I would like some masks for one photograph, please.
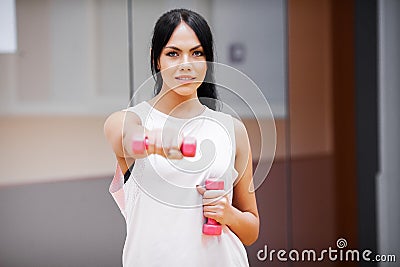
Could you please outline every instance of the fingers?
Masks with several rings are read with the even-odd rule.
[[[203,186],[197,185],[196,188],[199,193],[199,194],[204,195],[205,192],[207,191]]]
[[[203,196],[203,198],[208,199],[213,199],[221,197],[225,195],[226,193],[226,191],[224,190],[206,190],[206,191]]]
[[[223,206],[227,204],[226,192],[221,190],[208,190],[204,193],[203,198],[203,206],[208,206],[223,205]],[[214,191],[219,191],[217,192],[212,192]]]
[[[199,194],[203,195],[203,198],[208,199],[212,199],[219,198],[226,195],[227,192],[224,190],[207,190],[204,186],[198,185],[196,185],[196,188]]]
[[[182,159],[183,157],[182,153],[181,152],[179,149],[170,148],[167,153],[166,157],[169,159]]]
[[[155,131],[151,131],[148,137],[148,141],[149,145],[148,150],[149,154],[154,153],[152,154],[157,154],[165,157],[164,149],[163,148],[162,143],[161,132],[158,130],[153,130]]]
[[[207,210],[209,209],[208,207],[204,207],[203,213],[204,217],[208,218],[213,219],[219,223],[223,224],[223,216],[220,214],[222,214],[222,210]]]
[[[196,188],[199,194],[201,194],[203,197],[203,205],[207,206],[210,205],[216,205],[221,199],[225,199],[226,195],[226,191],[222,190],[207,190],[203,187],[199,185],[197,185]],[[224,204],[226,203],[221,203]]]
[[[164,139],[165,140],[163,143],[164,149],[164,153],[165,153],[167,158],[172,159],[182,159],[183,157],[179,147],[177,138],[174,136],[170,135],[166,135]]]
[[[178,141],[169,131],[154,130],[149,132],[148,137],[148,143],[149,145],[147,150],[148,154],[157,154],[169,159],[182,159],[183,156],[179,148]]]
[[[209,218],[213,219],[222,224],[224,224],[224,219],[226,215],[226,211],[229,204],[228,198],[225,191],[223,190],[208,190],[202,189],[206,191],[203,194],[203,216]]]
[[[202,195],[203,201],[203,213],[204,217],[213,219],[222,224],[226,224],[225,223],[226,218],[230,216],[230,204],[227,192],[224,190],[208,190],[203,186],[197,185],[196,188],[199,194]]]

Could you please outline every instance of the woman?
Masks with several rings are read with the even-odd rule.
[[[126,110],[114,113],[106,120],[104,128],[106,136],[112,147],[117,159],[118,165],[110,190],[117,202],[126,220],[127,234],[123,254],[123,266],[248,266],[247,256],[243,245],[251,245],[257,239],[259,230],[259,219],[252,179],[252,158],[247,133],[243,124],[229,115],[214,110],[217,106],[213,100],[217,99],[213,77],[213,43],[211,31],[206,21],[197,13],[184,9],[174,9],[162,15],[155,25],[152,41],[151,54],[151,68],[156,81],[154,98],[140,103]],[[195,158],[191,159],[183,156],[179,148],[184,136],[192,136],[196,138],[198,147]],[[217,236],[202,234],[202,228],[204,217],[213,219],[222,225],[222,234]],[[148,137],[149,145],[146,151],[134,153],[132,149],[132,138],[143,138]],[[205,179],[217,178],[225,182],[224,190],[207,190],[203,187]]]

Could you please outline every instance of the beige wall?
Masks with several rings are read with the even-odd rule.
[[[1,149],[0,166],[0,186],[4,185],[48,181],[57,181],[67,179],[78,179],[112,175],[115,162],[111,149],[106,142],[103,133],[103,125],[105,118],[101,116],[97,117],[73,116],[66,117],[60,116],[7,116],[0,118],[0,145]]]

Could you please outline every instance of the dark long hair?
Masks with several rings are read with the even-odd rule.
[[[218,97],[214,81],[214,71],[213,64],[214,60],[213,37],[209,26],[204,18],[196,12],[185,9],[173,9],[163,14],[156,23],[154,28],[151,46],[151,70],[156,83],[154,88],[154,92],[156,95],[160,92],[163,82],[158,65],[159,58],[163,49],[168,42],[175,28],[183,21],[194,31],[202,46],[207,63],[207,72],[204,80],[197,90],[197,95],[201,103],[207,106],[211,109],[216,110]]]

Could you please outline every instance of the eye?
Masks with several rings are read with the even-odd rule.
[[[178,56],[178,53],[173,51],[169,52],[167,52],[166,55],[170,57],[174,57]]]
[[[201,51],[194,51],[193,54],[194,56],[199,57],[203,56],[205,54]]]

